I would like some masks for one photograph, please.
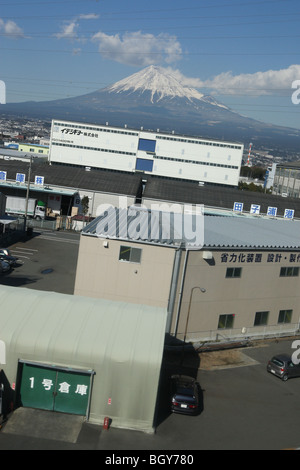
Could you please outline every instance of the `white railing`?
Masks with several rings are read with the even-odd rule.
[[[221,329],[197,332],[187,332],[186,338],[186,342],[196,343],[211,342],[217,342],[224,343],[232,341],[242,341],[254,339],[260,339],[277,337],[292,336],[300,333],[299,323],[291,323],[289,324],[283,324],[259,326],[228,329]],[[177,338],[183,341],[184,333],[178,333]]]

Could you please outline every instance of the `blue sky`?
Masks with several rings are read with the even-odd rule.
[[[55,0],[0,0],[0,79],[6,83],[6,102],[16,102],[32,100],[41,101],[80,95],[105,87],[152,64],[172,69],[182,83],[196,88],[203,93],[209,94],[244,115],[267,122],[300,129],[300,69],[300,3],[294,0],[184,0],[142,2],[135,0],[67,0],[63,1]]]

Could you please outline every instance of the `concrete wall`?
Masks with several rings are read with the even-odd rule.
[[[300,267],[300,257],[297,251],[282,252],[269,250],[225,250],[212,250],[213,257],[210,261],[203,259],[203,250],[184,252],[182,254],[170,332],[182,340],[187,332],[187,340],[197,341],[204,339],[215,340],[218,336],[225,337],[253,336],[265,334],[294,332],[298,327],[300,316],[300,276],[280,276],[281,267]],[[82,235],[80,245],[74,294],[137,303],[162,307],[168,307],[175,255],[175,249],[147,244],[127,242],[116,240],[106,240],[92,236]],[[133,263],[119,260],[120,245],[142,249],[141,263]],[[220,328],[219,323],[220,315],[234,315],[231,327]],[[289,323],[278,322],[280,310],[292,310],[292,315]],[[256,312],[268,312],[266,324],[255,325]],[[240,277],[226,277],[227,268],[242,268]]]
[[[78,295],[137,303],[162,307],[167,307],[168,303],[173,268],[175,249],[140,243],[124,242],[119,240],[106,240],[98,237],[82,235],[80,241],[74,293]],[[126,246],[142,249],[141,262],[137,263],[119,260],[120,246]],[[107,243],[107,248],[103,245]]]
[[[295,266],[300,266],[300,262],[290,262],[290,255],[296,252],[250,251],[213,251],[213,260],[207,262],[203,259],[201,251],[189,253],[177,331],[179,338],[183,339],[186,327],[187,327],[187,339],[193,340],[209,337],[214,339],[217,334],[225,337],[242,334],[242,328],[246,328],[245,334],[253,335],[262,333],[288,330],[296,327],[299,322],[300,314],[300,277],[280,277],[280,267]],[[219,316],[223,314],[234,314],[233,329],[218,329]],[[293,310],[291,324],[278,324],[279,310]],[[262,311],[268,311],[268,321],[266,326],[254,326],[255,314]],[[241,278],[226,278],[226,270],[233,267],[242,267]],[[172,332],[176,330],[176,317],[178,306],[177,301],[173,317]],[[190,300],[191,302],[190,313],[187,326],[187,316]],[[226,252],[229,256],[226,263],[224,260]],[[196,286],[206,290],[202,292],[198,288],[192,289]],[[248,254],[250,259],[254,256],[253,261],[247,261]],[[255,255],[263,255],[259,257],[255,260]],[[274,261],[278,254],[278,261]],[[235,263],[229,259],[236,259]]]
[[[88,213],[93,217],[97,217],[101,211],[99,207],[104,204],[108,204],[114,207],[120,207],[120,198],[126,198],[126,203],[129,205],[135,205],[136,196],[125,196],[118,194],[104,193],[82,189],[80,189],[79,192],[81,200],[85,196],[89,196],[89,208]]]

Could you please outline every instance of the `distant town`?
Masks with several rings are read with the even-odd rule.
[[[3,116],[0,119],[0,146],[4,146],[4,141],[12,141],[34,143],[41,143],[45,145],[50,140],[51,122],[46,120],[30,118]],[[278,148],[269,148],[261,146],[257,149],[254,145],[251,150],[251,166],[258,166],[266,169],[274,163],[279,164],[286,162],[292,162],[300,160],[300,152],[288,151],[288,152]],[[247,164],[250,143],[244,142],[243,164]]]

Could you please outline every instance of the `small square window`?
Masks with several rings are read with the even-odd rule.
[[[280,277],[294,277],[299,276],[299,267],[282,267],[280,271]]]
[[[219,316],[218,329],[228,329],[233,328],[233,326],[235,314],[223,314]]]
[[[242,268],[240,267],[235,267],[231,268],[227,268],[226,273],[226,278],[240,278],[241,276]]]
[[[287,323],[291,323],[292,318],[292,314],[293,310],[289,309],[291,310],[280,310],[279,312],[278,323],[282,323],[280,324]]]
[[[268,320],[269,312],[267,311],[263,311],[261,312],[256,312],[255,317],[254,326],[263,326],[268,324]]]
[[[120,246],[119,260],[124,261],[135,263],[140,263],[141,261],[141,255],[142,249],[130,247],[131,246]]]

